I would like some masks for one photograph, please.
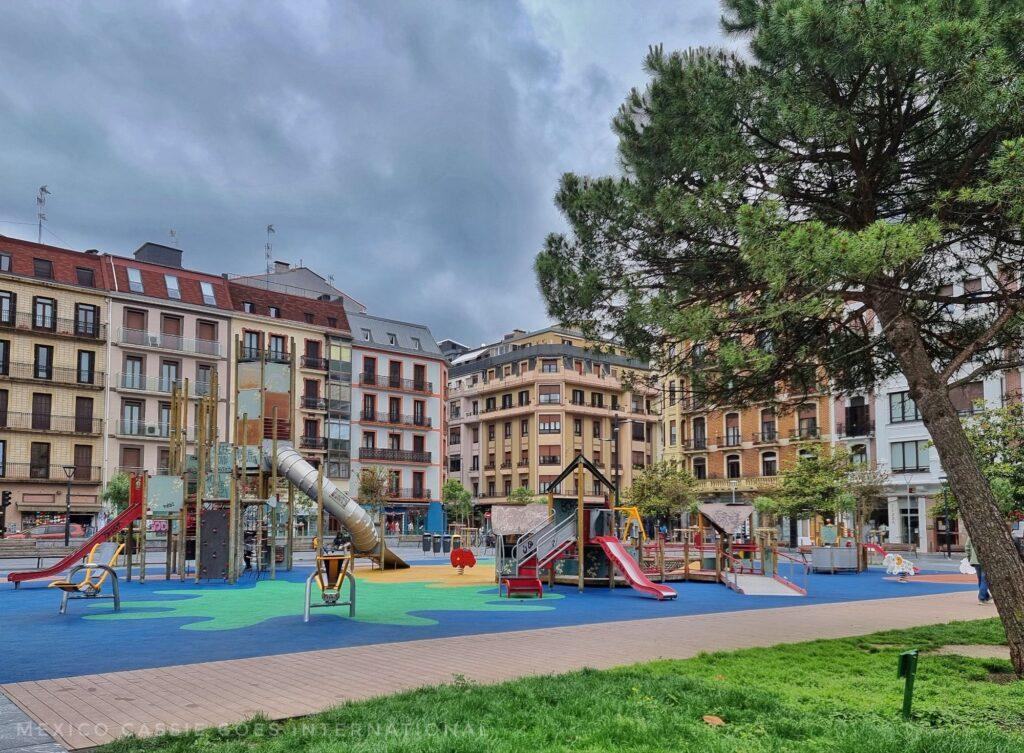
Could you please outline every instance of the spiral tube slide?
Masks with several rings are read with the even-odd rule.
[[[381,547],[381,534],[377,529],[370,515],[354,500],[328,479],[323,478],[323,506],[325,511],[336,519],[351,535],[354,550],[359,555],[380,561],[381,566],[398,569],[410,567],[407,563],[386,547]],[[277,459],[277,471],[294,484],[313,501],[317,499],[318,483],[318,471],[293,448],[278,442]],[[272,443],[268,441],[264,445],[265,457],[272,457]]]

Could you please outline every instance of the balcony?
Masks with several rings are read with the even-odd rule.
[[[184,389],[185,385],[183,380],[177,378],[161,377],[148,377],[143,375],[131,373],[121,373],[116,376],[115,383],[119,389],[146,392],[155,392],[165,394],[170,394],[175,386],[179,389]],[[190,397],[204,396],[210,394],[211,384],[207,382],[194,382],[189,380]]]
[[[30,463],[16,463],[8,462],[0,466],[0,478],[17,481],[49,482],[65,484],[69,481],[62,465],[53,465]],[[100,466],[76,465],[71,479],[72,483],[98,483],[100,476]]]
[[[392,425],[428,429],[432,427],[432,421],[430,417],[419,415],[404,415],[389,412],[385,413],[381,413],[365,410],[361,412],[361,421]]]
[[[115,474],[135,475],[150,474],[150,469],[133,466],[119,466],[115,468]],[[156,475],[166,476],[169,472],[169,468],[165,466],[157,467]]]
[[[365,460],[391,462],[430,463],[432,455],[429,451],[424,451],[382,448],[359,447],[359,460]]]
[[[118,335],[118,342],[122,345],[130,345],[220,358],[222,354],[220,341],[192,338],[186,338],[179,335],[162,333],[152,333],[147,331],[127,328],[120,328]]]
[[[487,471],[494,471],[496,468],[496,464],[493,462],[489,462],[484,465],[484,470]]]
[[[304,409],[318,411],[325,411],[327,407],[327,402],[326,398],[314,395],[303,395],[301,399],[301,407]]]
[[[760,444],[773,443],[779,441],[778,433],[774,428],[769,430],[765,430],[761,432],[756,432],[752,434],[752,440],[754,444]]]
[[[0,318],[0,329],[13,330],[36,333],[42,335],[55,335],[80,339],[99,341],[105,340],[107,327],[94,321],[63,318],[47,315],[24,312],[10,313],[7,318]]]
[[[73,386],[85,389],[101,389],[104,385],[104,373],[99,371],[87,371],[71,368],[53,367],[47,368],[37,367],[33,364],[25,363],[0,363],[0,379],[4,378]]]
[[[68,433],[95,435],[101,434],[102,428],[102,419],[94,418],[11,412],[2,412],[0,416],[0,428],[8,430]]]
[[[299,443],[301,449],[324,450],[327,448],[327,440],[325,437],[307,436],[302,436]]]
[[[730,433],[724,436],[718,436],[716,443],[718,447],[739,447],[742,443],[741,435],[738,433]]]
[[[433,386],[431,382],[404,379],[394,375],[368,373],[364,372],[359,375],[359,384],[366,386],[373,386],[388,389],[427,394],[433,393]]]
[[[511,460],[506,460],[501,463],[500,468],[503,470],[508,470],[512,468],[513,464]]]
[[[549,456],[541,455],[539,458],[539,465],[561,465],[561,456]]]
[[[390,500],[408,500],[428,502],[432,499],[432,495],[431,490],[422,488],[412,487],[414,488],[391,488],[386,491],[386,497]]]
[[[238,362],[251,362],[263,360],[270,363],[291,364],[291,354],[284,350],[253,348],[254,347],[240,346],[238,352]]]
[[[790,435],[790,439],[795,440],[816,440],[820,439],[820,428],[816,426],[808,426],[793,430]]]
[[[154,422],[148,423],[138,420],[121,418],[117,423],[116,432],[119,436],[168,440],[171,435],[171,424],[163,422]],[[194,434],[194,427],[185,427],[185,437],[187,441],[191,441]]]
[[[875,430],[874,421],[868,421],[866,422],[845,424],[839,423],[836,428],[838,437],[846,437],[850,438],[859,437],[866,437],[872,435]]]
[[[538,404],[542,406],[549,405],[560,405],[562,401],[560,395],[546,394],[541,394],[538,399]],[[593,405],[590,407],[598,407]]]
[[[529,467],[529,458],[520,458],[517,463],[517,468],[522,468]]]
[[[300,361],[300,366],[303,368],[315,370],[320,370],[324,371],[328,370],[328,360],[318,356],[306,355],[302,355]]]
[[[738,492],[754,492],[774,488],[779,485],[781,476],[756,476],[752,477],[743,477],[734,479],[716,478],[699,479],[696,486],[698,492],[731,492],[734,488]]]
[[[707,449],[707,441],[706,437],[697,437],[689,439],[683,441],[682,446],[684,450],[693,451],[702,451]]]

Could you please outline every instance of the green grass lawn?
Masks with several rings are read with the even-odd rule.
[[[396,753],[430,751],[449,753],[563,751],[698,751],[702,753],[780,751],[828,751],[856,753],[1018,753],[1024,749],[1024,682],[1006,682],[1010,662],[924,653],[945,644],[1002,644],[1006,640],[996,619],[881,633],[861,637],[701,655],[689,660],[653,662],[609,671],[585,671],[481,687],[457,679],[451,684],[343,706],[305,719],[279,723],[252,722],[229,730],[114,743],[104,753],[132,751],[198,753],[328,751]],[[913,722],[901,719],[902,681],[896,678],[897,654],[908,648],[922,649],[917,678]],[[727,722],[716,728],[701,720],[709,713]]]

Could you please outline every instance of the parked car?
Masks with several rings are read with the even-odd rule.
[[[63,540],[65,532],[65,526],[62,524],[47,524],[32,527],[21,532],[8,534],[5,538],[9,540],[29,539],[36,540]],[[84,526],[77,524],[70,524],[70,534],[71,538],[83,538],[86,532]]]

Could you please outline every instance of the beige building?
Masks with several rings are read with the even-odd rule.
[[[554,327],[530,333],[518,330],[492,344],[454,358],[449,371],[448,418],[448,472],[472,491],[475,502],[484,506],[503,501],[514,488],[525,487],[540,494],[576,454],[583,453],[624,489],[631,485],[634,473],[654,462],[661,438],[655,404],[656,391],[647,387],[631,391],[623,377],[632,372],[647,373],[647,367],[606,343],[600,353],[576,332]],[[599,488],[584,489],[585,496],[595,498],[603,496]],[[560,488],[557,493],[576,494],[574,488]]]
[[[38,524],[63,522],[70,487],[70,520],[78,525],[91,526],[99,509],[105,384],[108,373],[106,355],[107,315],[101,260],[96,253],[78,253],[34,243],[0,237],[0,482],[13,496],[6,520],[7,529],[15,531]]]

